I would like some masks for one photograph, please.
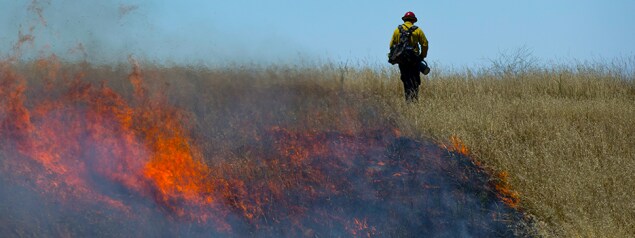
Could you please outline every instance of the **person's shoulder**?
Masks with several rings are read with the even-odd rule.
[[[401,27],[403,26],[399,25],[396,27],[395,28],[394,32],[397,33],[401,32],[400,31],[400,27]]]

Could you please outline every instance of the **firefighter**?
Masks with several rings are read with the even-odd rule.
[[[421,83],[420,72],[422,66],[421,62],[427,57],[428,45],[427,39],[424,33],[420,28],[416,27],[414,31],[411,32],[410,39],[410,45],[412,46],[416,60],[406,63],[404,62],[398,63],[401,76],[400,78],[403,83],[406,102],[414,102],[418,100],[418,88]],[[391,50],[398,44],[401,36],[401,32],[399,28],[406,31],[413,27],[417,20],[417,18],[414,13],[409,11],[401,19],[405,22],[394,31],[393,35],[390,42],[390,46]]]

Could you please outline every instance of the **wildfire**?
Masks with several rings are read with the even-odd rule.
[[[450,146],[446,146],[449,150],[454,151],[463,155],[469,155],[469,151],[467,146],[465,144],[458,136],[454,135],[453,135],[451,136],[450,137],[450,141],[451,145]]]
[[[131,60],[132,70],[127,79],[133,90],[128,98],[105,84],[95,85],[83,80],[84,74],[63,72],[56,57],[36,61],[35,65],[45,83],[40,91],[28,87],[27,78],[16,71],[8,61],[0,63],[0,148],[9,157],[1,161],[4,175],[30,178],[24,181],[34,181],[35,189],[75,209],[82,210],[90,204],[97,203],[121,212],[133,222],[137,214],[165,214],[168,218],[165,224],[185,223],[205,231],[200,236],[226,234],[238,236],[347,236],[360,237],[412,235],[452,230],[449,234],[461,234],[452,227],[482,227],[472,235],[487,235],[489,231],[505,232],[508,224],[499,221],[481,222],[490,217],[515,213],[494,197],[503,194],[502,201],[514,207],[518,200],[503,186],[491,186],[482,179],[486,174],[463,157],[458,157],[434,144],[419,142],[405,137],[395,128],[363,128],[361,123],[344,121],[341,127],[349,126],[354,129],[339,131],[293,130],[280,126],[263,128],[250,144],[241,145],[240,153],[205,154],[201,142],[193,139],[192,132],[185,122],[192,120],[185,110],[172,105],[161,95],[153,95],[145,86],[144,73],[136,61]],[[464,155],[469,154],[467,148],[457,137],[452,138],[453,150]],[[357,118],[361,116],[349,107],[344,117]],[[455,216],[467,215],[460,221]],[[502,182],[508,177],[500,175]],[[482,191],[478,195],[470,191]]]
[[[66,184],[83,192],[91,191],[90,186],[86,180],[90,173],[96,173],[141,194],[148,195],[152,192],[147,184],[152,184],[159,202],[169,206],[171,202],[182,199],[189,202],[212,203],[211,197],[205,196],[213,187],[203,181],[210,172],[201,159],[200,154],[190,142],[188,136],[178,121],[180,115],[177,109],[145,98],[141,72],[136,64],[129,78],[134,87],[138,106],[132,106],[113,90],[103,85],[96,87],[77,79],[73,81],[68,89],[61,96],[37,101],[31,109],[25,106],[25,80],[4,64],[2,81],[7,95],[2,110],[6,114],[2,128],[5,139],[13,139],[20,156],[26,157],[38,162],[52,175],[60,178]],[[51,61],[39,60],[37,66],[48,70],[47,82],[55,81],[59,65],[53,57]],[[83,196],[77,192],[76,196]]]
[[[505,171],[500,172],[496,173],[490,171],[488,174],[495,174],[496,179],[491,181],[497,192],[497,195],[504,203],[513,208],[517,208],[520,202],[520,197],[517,192],[512,190],[511,186],[508,180],[510,175]],[[450,139],[451,146],[445,146],[449,150],[467,156],[470,154],[468,148],[462,140],[456,135],[452,135]],[[472,163],[480,167],[482,167],[481,163],[477,160],[471,159]]]
[[[499,181],[496,182],[495,187],[498,193],[497,193],[499,198],[509,206],[513,208],[516,208],[520,202],[520,198],[519,194],[511,189],[511,186],[508,181],[509,174],[504,171],[497,174]]]

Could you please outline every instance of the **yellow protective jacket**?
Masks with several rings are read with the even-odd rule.
[[[411,45],[415,48],[415,52],[423,58],[427,57],[428,47],[428,41],[423,31],[418,27],[412,34],[410,41]],[[390,48],[399,42],[400,34],[398,27],[394,32],[390,42]],[[406,20],[403,25],[404,30],[410,29],[414,24]],[[421,49],[420,46],[418,46],[421,45]]]

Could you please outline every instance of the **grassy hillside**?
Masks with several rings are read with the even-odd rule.
[[[373,69],[345,69],[328,65],[319,67],[239,67],[219,69],[143,66],[142,70],[150,95],[158,95],[191,113],[184,121],[205,151],[239,150],[231,147],[253,139],[259,129],[276,125],[323,130],[355,131],[378,126],[394,126],[407,136],[447,143],[453,135],[468,146],[469,154],[491,169],[506,174],[510,186],[520,194],[520,207],[537,219],[540,233],[546,236],[585,237],[632,237],[635,233],[635,178],[635,81],[626,72],[602,67],[562,67],[557,69],[487,70],[452,73],[434,73],[424,79],[418,104],[405,104],[401,83],[395,68]],[[87,81],[104,82],[127,97],[133,97],[133,89],[127,79],[129,66],[108,66],[32,64],[23,66],[29,86],[28,95],[52,91],[46,82],[58,83],[80,77]]]
[[[574,69],[534,70],[522,73],[495,74],[491,73],[434,75],[423,83],[422,100],[416,105],[401,104],[396,76],[392,74],[385,80],[374,75],[362,76],[365,80],[350,82],[350,87],[362,86],[366,92],[376,96],[377,103],[383,104],[388,112],[398,115],[400,128],[416,137],[431,137],[442,142],[454,134],[462,139],[471,151],[471,155],[495,170],[508,172],[511,185],[520,193],[522,207],[543,222],[541,230],[547,236],[586,237],[632,237],[635,233],[635,193],[631,188],[635,186],[635,180],[632,175],[635,171],[635,81],[605,69],[593,70],[587,66]]]

